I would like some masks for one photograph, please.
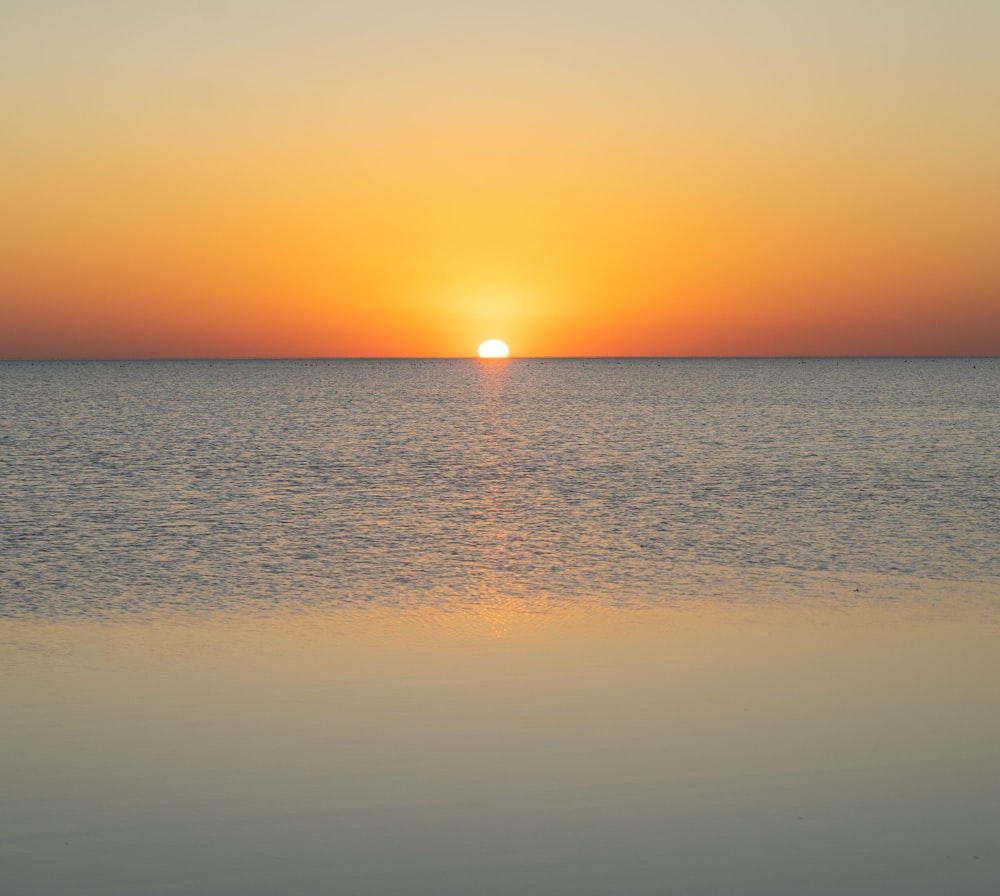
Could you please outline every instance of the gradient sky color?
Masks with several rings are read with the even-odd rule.
[[[460,3],[456,0],[340,2],[14,2],[0,12],[0,357],[472,356],[483,338],[501,337],[516,355],[737,355],[1000,354],[1000,5],[992,0],[880,0],[809,3],[750,0]]]

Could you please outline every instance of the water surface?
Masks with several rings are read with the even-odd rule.
[[[108,616],[166,608],[189,612],[350,603],[475,602],[484,592],[610,601],[716,594],[808,578],[839,594],[887,577],[903,588],[929,580],[995,582],[1000,578],[1000,450],[1000,361],[962,360],[697,361],[470,361],[11,363],[0,365],[4,559],[0,574],[4,614]]]
[[[613,361],[0,363],[0,892],[16,894],[261,893],[994,894],[1000,882],[1000,722],[993,693],[1000,676],[1000,451],[1000,361]]]

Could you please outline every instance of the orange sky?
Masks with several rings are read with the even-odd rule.
[[[376,2],[366,4],[262,3],[22,4],[7,14],[0,38],[0,101],[5,123],[0,148],[0,357],[469,356],[487,336],[505,338],[516,355],[1000,354],[1000,7],[991,2],[849,2],[806,10],[788,2],[620,3],[485,4]]]

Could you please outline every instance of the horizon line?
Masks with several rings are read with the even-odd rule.
[[[66,362],[74,363],[89,362],[101,363],[114,362],[185,362],[316,361],[468,361],[491,363],[525,360],[567,361],[582,360],[826,360],[947,360],[1000,358],[1000,354],[978,354],[852,354],[818,355],[804,354],[760,355],[514,355],[503,358],[481,358],[474,355],[435,356],[379,355],[362,356],[346,355],[306,355],[216,356],[206,355],[148,356],[0,357],[0,363],[43,363]]]

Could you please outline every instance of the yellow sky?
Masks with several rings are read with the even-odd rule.
[[[504,337],[518,355],[1000,353],[1000,6],[992,2],[700,3],[462,3],[261,3],[14,3],[0,32],[0,102],[5,124],[0,146],[0,357],[137,356],[469,355],[488,336]]]

